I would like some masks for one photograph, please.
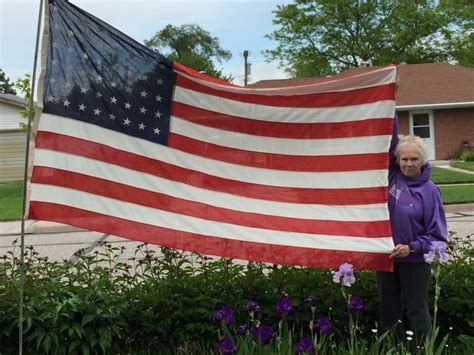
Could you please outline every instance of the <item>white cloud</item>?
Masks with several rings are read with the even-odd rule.
[[[248,83],[255,83],[262,80],[282,79],[289,78],[289,74],[285,72],[283,68],[279,68],[279,64],[274,62],[266,63],[268,62],[258,62],[252,63],[251,70],[251,74],[248,78]],[[226,74],[231,74],[235,78],[233,83],[240,85],[244,85],[244,69],[243,64],[239,67],[234,67],[224,68],[223,72]]]

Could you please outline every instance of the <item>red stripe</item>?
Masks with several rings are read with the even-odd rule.
[[[90,193],[153,208],[203,219],[256,228],[300,233],[365,237],[385,237],[390,235],[389,221],[362,222],[318,220],[284,217],[245,212],[212,206],[207,204],[186,200],[155,192],[138,188],[123,184],[85,175],[62,170],[35,166],[31,182],[36,183],[59,186]]]
[[[283,246],[261,243],[239,241],[179,231],[126,220],[92,212],[61,205],[30,201],[29,219],[46,220],[53,221],[130,239],[159,245],[167,247],[191,251],[211,255],[216,255],[231,258],[292,265],[328,268],[336,268],[344,262],[352,263],[355,269],[369,269],[385,271],[392,271],[392,262],[389,258],[389,254],[330,250]]]
[[[257,136],[262,136],[284,138],[316,139],[339,138],[347,138],[367,136],[388,135],[392,134],[393,118],[378,118],[356,121],[329,123],[301,123],[271,122],[244,118],[228,115],[191,106],[178,102],[172,101],[171,114],[176,117],[201,125],[218,129],[235,132],[251,134]]]
[[[340,189],[323,189],[301,188],[278,187],[244,182],[223,178],[184,168],[103,145],[72,137],[60,135],[49,132],[39,131],[35,143],[37,148],[54,150],[90,158],[161,177],[169,180],[176,181],[204,189],[230,193],[234,195],[258,199],[293,203],[339,205],[352,205],[386,203],[387,193],[387,187]]]
[[[173,68],[189,75],[205,81],[210,82],[221,85],[235,87],[240,87],[232,83],[215,78],[199,72],[195,70],[185,66],[177,62],[173,62]]]
[[[388,169],[388,153],[357,154],[333,156],[298,156],[257,152],[225,147],[197,140],[176,134],[170,133],[168,137],[168,146],[191,154],[198,152],[200,156],[235,164],[261,168],[291,171],[320,172],[335,172],[367,170]]]
[[[176,86],[181,87],[202,93],[237,101],[255,104],[282,107],[304,107],[308,108],[327,107],[337,107],[370,103],[385,100],[395,100],[395,83],[385,84],[373,87],[350,90],[351,91],[331,92],[302,94],[296,95],[273,95],[253,94],[254,90],[246,92],[243,89],[238,92],[220,90],[198,83],[183,76],[178,73],[176,77]]]

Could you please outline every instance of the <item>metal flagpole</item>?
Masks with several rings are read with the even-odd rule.
[[[20,268],[19,306],[19,354],[23,355],[23,325],[24,291],[25,276],[24,257],[25,244],[24,242],[25,236],[26,203],[29,156],[29,149],[31,133],[31,127],[33,111],[33,99],[35,90],[36,78],[36,72],[41,24],[43,8],[43,0],[40,0],[40,3],[38,15],[36,40],[34,60],[29,102],[28,107],[29,111],[25,158],[24,178],[22,211],[21,222],[21,226],[20,261],[21,259]]]

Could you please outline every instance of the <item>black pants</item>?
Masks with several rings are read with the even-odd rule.
[[[409,345],[420,345],[431,330],[431,320],[428,306],[427,293],[431,272],[431,266],[426,263],[394,263],[394,272],[377,272],[376,275],[381,306],[380,315],[380,324],[383,329],[394,329],[398,342],[404,342],[407,336],[405,331],[411,331],[414,333]]]

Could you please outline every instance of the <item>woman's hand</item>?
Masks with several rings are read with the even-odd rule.
[[[390,258],[400,258],[408,256],[410,253],[409,245],[399,244],[393,248],[392,253],[390,256]]]

